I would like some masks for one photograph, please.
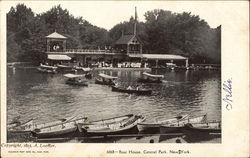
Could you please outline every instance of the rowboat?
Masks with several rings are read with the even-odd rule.
[[[93,125],[102,126],[108,124],[112,124],[116,122],[123,121],[133,117],[135,115],[131,114],[127,114],[129,115],[124,115],[116,117],[99,120],[91,121],[87,121],[87,119],[86,117],[72,120],[62,123],[42,128],[38,128],[32,131],[33,136],[37,137],[38,138],[56,138],[69,137],[76,136],[79,134],[79,130],[77,130],[79,125]]]
[[[132,114],[125,114],[127,115],[123,115],[109,118],[92,121],[89,121],[89,124],[111,124],[117,122],[123,121],[131,118],[135,116]]]
[[[87,67],[74,66],[73,68],[78,71],[89,72],[91,71],[91,68]]]
[[[118,77],[111,76],[101,73],[97,76],[99,77],[96,77],[95,82],[95,83],[105,85],[115,85],[115,81],[117,78]]]
[[[67,121],[62,123],[49,126],[41,128],[37,128],[32,131],[31,132],[34,137],[41,138],[55,138],[70,137],[75,136],[73,135],[77,134],[77,124],[80,123],[85,123],[87,120],[87,118],[85,117],[81,118],[80,118],[73,120]]]
[[[20,124],[16,124],[15,122],[15,124],[7,125],[7,131],[9,132],[20,133],[25,132],[29,132],[33,130],[34,128],[34,123],[33,121],[35,120],[31,119],[25,122]]]
[[[138,79],[137,82],[146,83],[162,83],[162,79],[165,77],[162,75],[156,75],[145,72],[142,73],[143,77]]]
[[[56,66],[52,66],[41,64],[40,65],[41,68],[52,69],[57,69],[57,67]]]
[[[163,125],[160,126],[160,133],[163,134],[177,132],[182,132],[182,128],[183,129],[185,124],[190,123],[203,123],[207,121],[207,114],[204,115],[190,118],[189,117],[182,120],[178,121],[175,123],[174,123]]]
[[[86,76],[85,75],[81,75],[67,74],[63,75],[69,79],[66,80],[66,84],[74,85],[81,86],[88,86],[88,82],[82,78]]]
[[[188,134],[190,133],[195,134],[199,133],[203,134],[216,133],[221,133],[221,122],[219,121],[217,121],[215,122],[198,123],[189,123],[184,126],[183,131],[184,133]]]
[[[94,123],[88,124],[79,125],[79,131],[81,132],[83,136],[91,137],[92,136],[99,136],[112,135],[123,134],[127,134],[132,132],[137,129],[136,127],[138,123],[142,122],[146,119],[143,116],[139,115],[133,115],[133,116],[126,119],[121,120],[109,123],[101,124],[92,124]]]
[[[56,73],[57,71],[57,67],[53,66],[46,65],[42,64],[40,64],[40,66],[36,69],[40,72],[47,73]]]
[[[73,66],[67,65],[58,64],[57,63],[58,71],[65,72],[71,72],[75,71]]]
[[[28,132],[32,131],[37,128],[44,128],[46,127],[55,125],[63,123],[67,121],[69,121],[73,119],[75,117],[71,117],[63,119],[62,119],[50,122],[45,123],[37,124],[34,123],[34,119],[31,119],[23,123],[20,123],[16,124],[16,123],[8,125],[7,128],[9,132]]]
[[[189,115],[185,114],[186,115],[179,115],[175,117],[170,119],[162,120],[155,122],[149,123],[151,122],[145,122],[139,123],[138,122],[137,127],[139,131],[139,132],[143,132],[158,133],[160,132],[160,126],[163,125],[171,124],[176,123],[179,121],[183,121],[181,120],[188,118]]]
[[[52,74],[56,73],[56,70],[42,69],[44,68],[39,67],[36,69],[40,72],[47,73],[52,73]]]
[[[112,86],[112,91],[119,92],[127,93],[131,94],[146,95],[150,95],[152,92],[152,90],[146,89],[125,89],[120,87],[114,86]]]

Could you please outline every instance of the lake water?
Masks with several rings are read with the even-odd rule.
[[[152,96],[141,96],[130,94],[116,92],[112,92],[110,87],[103,85],[94,84],[94,79],[90,80],[88,87],[76,87],[65,84],[65,77],[61,74],[46,74],[40,73],[35,69],[27,68],[25,69],[8,69],[7,82],[7,121],[9,122],[15,117],[20,116],[20,121],[26,121],[32,118],[38,123],[42,123],[73,116],[86,116],[91,120],[110,117],[132,113],[137,114],[141,114],[145,116],[149,122],[173,117],[179,114],[190,114],[195,116],[207,113],[209,120],[221,120],[221,76],[220,71],[152,71],[156,74],[163,74],[167,82],[160,84],[153,84],[145,86],[154,90]],[[104,73],[119,77],[119,81],[125,86],[130,85],[136,85],[135,80],[142,75],[142,71],[102,71]],[[96,70],[95,75],[99,73]]]

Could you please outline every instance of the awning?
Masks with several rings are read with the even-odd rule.
[[[48,55],[48,59],[53,60],[71,60],[71,57],[70,57],[66,55],[50,55],[52,54]]]
[[[128,54],[129,57],[136,58],[140,58],[155,60],[185,60],[189,58],[187,58],[179,55],[167,54]]]
[[[143,59],[144,58],[151,59],[166,60],[185,60],[189,58],[187,58],[179,55],[167,54],[142,54]]]

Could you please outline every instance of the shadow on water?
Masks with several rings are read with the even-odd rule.
[[[221,134],[217,134],[201,133],[194,133],[186,135],[182,138],[188,143],[197,143],[205,141],[207,142],[218,138],[221,138]]]

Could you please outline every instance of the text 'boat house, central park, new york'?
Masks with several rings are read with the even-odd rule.
[[[78,49],[66,48],[67,37],[60,34],[55,31],[55,32],[47,36],[46,35],[47,49],[46,53],[47,55],[47,62],[51,65],[64,62],[70,63],[73,62],[77,64],[78,66],[82,66],[87,67],[93,65],[100,66],[104,67],[106,63],[111,67],[120,67],[119,63],[126,62],[132,62],[141,63],[139,67],[148,67],[146,66],[155,67],[159,67],[159,63],[164,63],[164,64],[168,63],[172,64],[173,63],[178,63],[178,65],[182,65],[188,68],[188,58],[178,55],[167,54],[164,52],[159,52],[159,54],[149,54],[143,53],[143,45],[141,41],[137,35],[137,14],[135,9],[135,21],[133,29],[134,29],[133,34],[125,35],[122,33],[121,37],[114,43],[112,47],[110,46],[106,47],[103,50],[99,49],[92,50],[86,49]]]

